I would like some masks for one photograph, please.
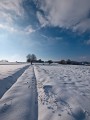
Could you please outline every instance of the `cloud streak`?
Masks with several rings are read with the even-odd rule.
[[[90,40],[87,40],[86,43],[86,45],[90,45]]]
[[[9,14],[7,13],[13,14],[14,13],[19,16],[22,16],[22,14],[24,11],[22,5],[21,7],[22,0],[14,0],[16,1],[8,0],[1,0],[0,3],[0,10],[3,11],[3,12]]]
[[[90,26],[87,26],[88,23],[90,23],[89,13],[90,11],[90,0],[41,0],[43,1],[39,0],[39,6],[40,10],[42,10],[44,12],[45,16],[45,18],[47,18],[49,25],[54,26],[63,27],[69,29],[67,28],[71,28],[75,30],[79,30],[78,29],[82,31],[82,32],[87,30],[90,29]],[[42,25],[42,22],[40,18],[40,15],[39,17],[39,21]],[[84,30],[81,29],[83,28]]]
[[[26,24],[25,28],[26,27],[29,27],[33,22],[34,27],[38,28],[37,26],[38,24],[42,25],[38,27],[45,27],[50,26],[62,28],[68,29],[72,29],[74,31],[78,31],[82,32],[82,33],[87,31],[90,30],[90,0],[13,0],[15,1],[9,0],[1,0],[0,3],[0,17],[1,15],[0,21],[1,23],[4,22],[8,24],[9,25],[13,25],[18,24],[19,27],[21,27],[18,23],[21,19],[21,22]],[[35,31],[30,29],[29,32]],[[26,21],[27,23],[27,24],[25,23]]]

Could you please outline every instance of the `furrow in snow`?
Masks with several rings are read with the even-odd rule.
[[[90,109],[89,105],[90,105],[89,97],[88,96],[88,100],[86,96],[81,95],[81,94],[78,89],[80,88],[80,83],[77,81],[81,80],[82,83],[84,83],[83,86],[90,81],[89,77],[90,73],[88,70],[90,70],[90,68],[80,68],[76,66],[37,66],[33,69],[35,69],[35,73],[37,81],[38,97],[38,120],[90,120]],[[88,78],[89,79],[84,80],[83,80],[82,74],[83,76],[83,72],[86,73],[87,71],[87,77],[85,75],[84,78]],[[82,90],[84,90],[87,88],[83,87]],[[87,92],[88,91],[85,91],[85,95]],[[73,89],[69,88],[72,87]],[[87,87],[88,88],[89,84]],[[73,73],[74,71],[74,75]],[[81,78],[82,77],[82,79],[79,78]],[[67,85],[68,83],[68,87]],[[69,84],[70,83],[72,84]],[[79,84],[76,84],[77,83]]]
[[[8,88],[9,90],[10,88],[17,80],[29,66],[28,64],[27,66],[26,66],[22,68],[21,68],[17,71],[11,75],[7,77],[0,80],[0,98],[4,95],[7,90],[8,92]]]
[[[33,66],[30,66],[21,76],[17,81],[4,95],[0,101],[0,120],[38,120],[38,106],[37,95],[38,95],[37,93],[36,80],[34,72]]]

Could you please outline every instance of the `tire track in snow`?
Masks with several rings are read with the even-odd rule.
[[[36,66],[35,68],[35,72],[37,80],[38,96],[38,119],[41,120],[90,120],[89,117],[90,119],[88,112],[79,102],[78,99],[80,97],[75,94],[73,96],[73,92],[68,91],[68,90],[65,86],[64,90],[63,88],[58,81],[57,78],[59,74],[58,75],[56,70],[56,73],[52,68],[52,70],[49,68],[45,70],[43,66],[43,70],[41,66]],[[50,69],[51,71],[48,71],[48,69]],[[62,82],[61,80],[60,78],[60,82]],[[52,72],[52,75],[51,73]],[[63,75],[64,77],[64,74]],[[75,95],[77,96],[74,96]],[[43,113],[45,114],[42,114]]]
[[[17,71],[13,74],[1,80],[0,81],[0,98],[2,98],[2,97],[5,93],[5,92],[9,90],[7,89],[11,89],[10,88],[17,80],[24,72],[30,65],[28,65],[22,68],[19,68],[21,69]]]
[[[0,120],[38,120],[38,101],[37,86],[36,79],[33,66],[30,66],[20,77],[17,81],[4,95],[0,101]]]

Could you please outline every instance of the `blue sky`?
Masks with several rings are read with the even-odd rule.
[[[38,59],[40,58],[44,60],[48,60],[51,59],[55,60],[68,59],[80,61],[90,61],[90,0],[0,0],[0,60],[5,59],[9,60],[10,61],[26,61],[26,55],[29,53],[33,54],[32,53],[36,54],[36,55]]]

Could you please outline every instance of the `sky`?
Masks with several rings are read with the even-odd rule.
[[[37,57],[38,59],[47,60],[51,60],[49,59],[55,60],[59,60],[63,59],[67,60],[68,59],[80,61],[90,61],[90,0],[0,0],[0,60],[5,59],[3,60],[14,61],[26,61],[26,57],[28,53],[32,54],[34,53]]]

